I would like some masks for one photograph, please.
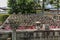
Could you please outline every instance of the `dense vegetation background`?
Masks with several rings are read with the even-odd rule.
[[[10,14],[14,13],[18,14],[20,12],[25,13],[23,14],[28,13],[35,13],[36,12],[34,8],[36,5],[36,3],[32,0],[27,1],[29,0],[8,0],[8,7],[10,8],[9,12]]]

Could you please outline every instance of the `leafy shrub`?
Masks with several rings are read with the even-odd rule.
[[[9,15],[3,15],[3,21],[5,21]]]
[[[10,14],[0,14],[0,21],[3,22],[4,22],[9,15]]]

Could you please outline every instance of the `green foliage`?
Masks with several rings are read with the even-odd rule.
[[[8,7],[10,8],[9,12],[10,14],[14,13],[18,13],[18,10],[16,0],[8,0]]]
[[[9,15],[10,14],[0,14],[0,21],[3,22],[4,22]]]
[[[51,4],[53,4],[53,0],[51,0],[50,3]]]
[[[9,15],[3,15],[3,21],[5,21]]]
[[[35,4],[33,0],[28,0],[30,1],[26,0],[20,0],[12,1],[14,0],[9,0],[8,3],[8,7],[12,8],[9,10],[10,15],[11,14],[14,13],[18,14],[20,12],[24,13],[22,14],[26,13],[30,13],[34,12],[35,13],[36,12],[34,8],[35,6]]]
[[[19,8],[23,14],[26,13],[33,13],[34,12],[35,13],[36,12],[34,8],[35,6],[35,5],[34,1],[30,0],[31,1],[25,0],[23,0],[22,3],[19,4],[20,8]]]

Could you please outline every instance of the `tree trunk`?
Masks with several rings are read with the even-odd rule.
[[[13,29],[12,34],[12,40],[16,40],[16,29]]]

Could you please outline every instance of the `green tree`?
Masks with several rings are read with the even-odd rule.
[[[19,0],[21,1],[17,2],[18,4],[18,6],[20,10],[19,11],[23,13],[23,14],[28,13],[36,12],[34,8],[35,6],[35,5],[34,1],[30,0],[29,1],[27,0],[21,0],[23,1]]]
[[[25,13],[23,14],[28,13],[29,13],[33,11],[35,11],[33,7],[35,6],[34,2],[31,0],[27,1],[29,0],[8,0],[8,7],[10,8],[9,13],[11,14],[15,13],[13,18],[12,16],[9,21],[12,28],[13,28],[12,31],[12,40],[16,40],[16,27],[20,26],[19,25],[16,18],[17,15],[15,14],[18,14],[20,12]],[[15,17],[15,15],[16,15],[16,16]],[[11,20],[11,18],[12,18],[12,19]],[[19,18],[18,17],[18,19],[19,19]]]
[[[15,13],[16,14],[19,12],[16,0],[8,0],[8,7],[10,8],[9,13],[11,14]],[[16,27],[20,26],[16,24],[18,23],[15,22],[17,22],[15,18],[17,16],[14,16],[10,21],[9,19],[10,25],[12,28],[12,40],[16,40]],[[13,18],[14,18],[14,19],[13,20]]]
[[[15,13],[17,14],[19,12],[17,7],[17,3],[16,0],[8,0],[8,7],[11,9],[8,11],[10,14]]]
[[[35,12],[35,8],[34,10],[35,4],[33,0],[28,0],[30,1],[26,0],[8,0],[8,7],[11,8],[9,11],[10,14],[14,13],[18,14],[20,12],[24,13],[28,13]]]

